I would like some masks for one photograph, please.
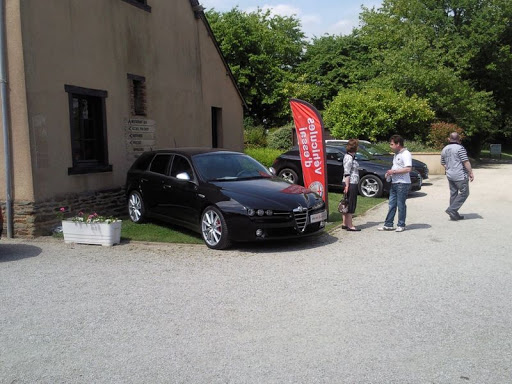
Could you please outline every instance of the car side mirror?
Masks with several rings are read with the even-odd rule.
[[[184,172],[177,174],[176,177],[177,179],[186,181],[190,181],[190,177],[188,173]]]
[[[269,169],[270,173],[274,176],[276,176],[276,174],[277,174],[275,169],[273,167],[269,167]]]

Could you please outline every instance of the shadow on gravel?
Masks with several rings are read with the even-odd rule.
[[[412,192],[408,195],[407,199],[411,199],[423,197],[427,196],[427,193],[416,191],[418,192]]]
[[[468,220],[477,219],[483,219],[483,218],[480,214],[476,213],[462,213],[461,211],[461,213],[464,217],[464,221]]]
[[[234,243],[230,250],[249,252],[266,253],[273,253],[295,251],[299,251],[309,249],[313,249],[321,247],[327,244],[331,244],[337,242],[338,238],[328,233],[325,232],[320,234],[302,238],[283,240],[279,240],[263,242],[241,243]]]
[[[4,244],[0,243],[0,262],[16,261],[19,260],[38,256],[42,251],[42,249],[38,247],[30,245],[20,244]]]
[[[357,227],[361,229],[362,231],[367,230],[372,231],[370,230],[375,230],[375,232],[379,226],[380,228],[383,224],[383,220],[378,222],[367,222],[363,224],[358,225]],[[407,224],[406,229],[407,231],[411,230],[426,229],[432,228],[430,224],[417,223],[415,224]]]
[[[408,224],[406,227],[407,232],[408,231],[413,230],[425,229],[429,229],[433,227],[429,224],[415,223],[411,224]]]

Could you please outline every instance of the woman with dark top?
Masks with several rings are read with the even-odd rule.
[[[358,163],[355,158],[358,148],[358,139],[350,139],[346,146],[346,153],[343,160],[344,172],[344,192],[345,196],[348,200],[348,212],[343,214],[343,223],[342,228],[348,231],[360,231],[360,229],[354,227],[352,221],[352,217],[355,212],[357,203],[358,188],[359,178]]]

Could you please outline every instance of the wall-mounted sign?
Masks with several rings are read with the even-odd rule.
[[[125,137],[127,156],[129,160],[134,160],[143,152],[155,149],[155,132],[156,128],[154,120],[139,118],[125,118]]]

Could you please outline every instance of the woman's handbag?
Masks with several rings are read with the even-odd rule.
[[[346,195],[344,195],[339,203],[338,207],[338,211],[343,214],[348,212],[348,199]]]

